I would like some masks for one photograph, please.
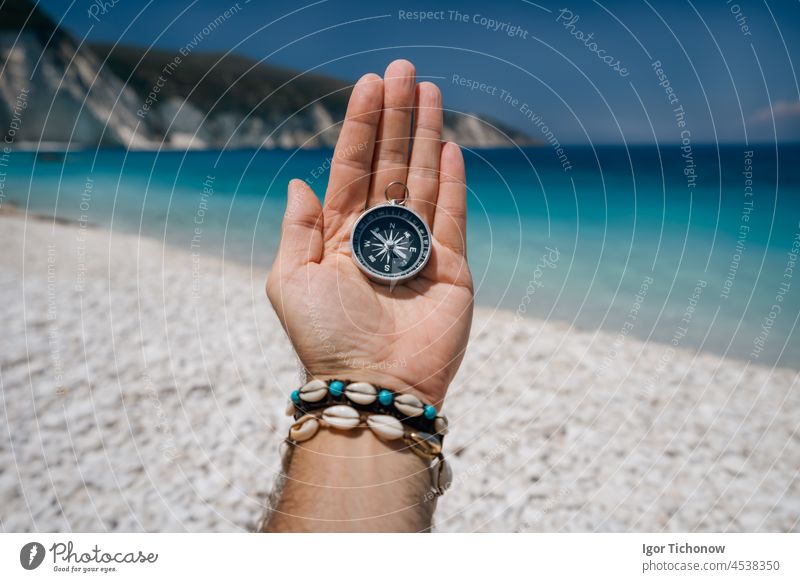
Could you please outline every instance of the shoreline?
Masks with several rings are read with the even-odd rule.
[[[76,148],[74,143],[66,142],[33,142],[17,141],[12,151],[30,154],[61,154],[107,152],[116,151],[134,153],[186,153],[187,148],[165,144],[161,147],[148,147],[100,146],[82,145]],[[660,141],[658,145],[648,141],[641,142],[575,143],[563,143],[562,146],[576,149],[607,148],[631,149],[680,148],[683,142]],[[198,152],[275,151],[293,152],[297,151],[310,152],[332,152],[334,148],[330,146],[296,147],[266,147],[245,146],[241,147],[205,147],[191,148],[187,151]],[[722,149],[735,148],[739,150],[743,148],[769,148],[782,147],[795,148],[800,147],[800,140],[785,140],[776,143],[772,141],[752,141],[747,144],[735,141],[724,142],[700,142],[693,145],[697,148],[718,148]],[[469,147],[470,151],[514,150],[543,150],[549,145],[545,142],[535,143],[516,144],[505,146],[498,145]]]
[[[516,320],[545,323],[564,331],[571,330],[577,333],[603,337],[612,340],[620,335],[609,328],[584,325],[579,321],[570,322],[559,319],[545,319],[535,316],[521,316],[517,310],[500,307],[491,308],[476,303],[475,313],[485,316],[500,317],[511,323]],[[137,238],[141,236],[150,241],[156,242],[177,253],[182,253],[191,256],[195,255],[215,261],[223,262],[227,265],[249,270],[262,267],[254,262],[248,263],[231,254],[224,258],[215,250],[202,250],[195,252],[190,252],[184,247],[171,242],[146,235],[137,235],[119,228],[113,235],[117,236]],[[46,214],[28,212],[12,203],[6,201],[0,208],[0,217],[9,216],[22,219],[26,216],[36,221],[76,228],[98,229],[108,235],[112,233],[104,226],[91,223],[82,223],[78,220]],[[800,361],[796,367],[771,365],[758,362],[736,355],[725,355],[713,349],[688,346],[680,346],[673,349],[685,357],[707,355],[730,362],[769,369],[800,372]],[[646,341],[633,334],[625,339],[639,343],[670,348],[669,342],[656,340]],[[269,271],[268,266],[263,266],[264,281]]]
[[[6,530],[241,531],[254,527],[279,466],[278,444],[290,424],[283,413],[287,393],[300,381],[295,356],[263,293],[265,272],[203,254],[196,265],[190,252],[129,234],[22,218],[0,214],[0,231],[6,251],[0,258],[0,297],[4,304],[0,357],[6,417],[13,444],[0,440],[0,463],[17,469],[0,479]],[[455,471],[454,486],[438,502],[435,531],[797,531],[800,512],[800,450],[794,445],[800,409],[799,372],[676,349],[665,369],[655,374],[666,346],[629,337],[609,356],[614,336],[605,331],[579,331],[565,323],[515,317],[514,311],[477,309],[467,353],[444,406],[453,427],[445,447]]]

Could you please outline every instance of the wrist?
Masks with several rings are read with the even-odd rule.
[[[345,432],[323,429],[313,438],[295,446],[282,499],[269,525],[270,531],[421,531],[429,528],[434,505],[426,494],[430,486],[427,463],[399,442],[387,442],[379,439],[368,429]]]

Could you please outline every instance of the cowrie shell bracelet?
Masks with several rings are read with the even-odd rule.
[[[344,380],[332,380],[328,382],[318,379],[314,379],[292,392],[286,413],[298,419],[309,412],[340,404],[346,405],[359,411],[393,416],[404,424],[424,433],[437,436],[441,440],[448,431],[448,422],[446,417],[438,413],[434,406],[424,403],[412,394],[395,392],[384,388],[378,388],[366,382],[351,382]]]
[[[438,414],[433,406],[422,403],[416,396],[374,387],[369,383],[332,380],[328,383],[322,380],[314,379],[292,393],[286,413],[295,419],[282,446],[282,459],[286,459],[291,447],[314,437],[321,427],[346,431],[358,428],[367,428],[384,441],[402,440],[417,455],[430,462],[431,494],[438,497],[452,484],[452,472],[442,453],[443,438],[449,428],[446,416]]]

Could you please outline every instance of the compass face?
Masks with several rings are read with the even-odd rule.
[[[429,229],[421,217],[411,210],[397,204],[384,204],[369,209],[357,220],[352,233],[351,241],[354,259],[359,267],[371,278],[379,282],[390,283],[402,281],[412,278],[422,270],[430,257],[431,239]]]

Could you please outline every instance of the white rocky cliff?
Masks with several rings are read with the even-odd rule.
[[[322,75],[304,75],[239,56],[193,53],[176,60],[177,53],[130,46],[84,45],[58,27],[42,10],[27,0],[10,0],[0,5],[0,129],[6,133],[13,123],[13,142],[17,147],[51,149],[107,147],[192,149],[242,147],[286,148],[333,147],[349,93],[348,84]],[[510,147],[535,143],[526,134],[469,114],[447,113],[445,117],[445,137],[468,147]]]

